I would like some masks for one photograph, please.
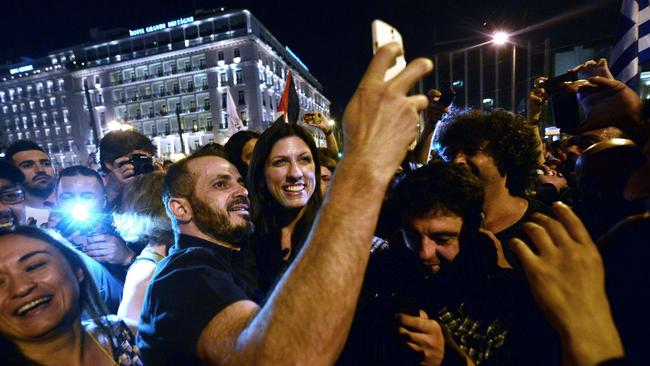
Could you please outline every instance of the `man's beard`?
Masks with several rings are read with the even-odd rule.
[[[45,199],[49,197],[53,193],[56,183],[52,177],[45,173],[39,173],[33,177],[31,182],[25,181],[23,185],[26,191],[32,195]],[[43,176],[45,176],[50,178],[47,183],[38,183],[34,180]]]
[[[196,225],[203,233],[207,234],[216,239],[239,247],[241,242],[250,237],[253,231],[253,223],[247,218],[245,223],[238,225],[232,225],[227,211],[221,212],[213,209],[195,196],[191,196],[190,201],[194,215],[193,219]],[[230,204],[238,203],[238,201],[229,203]]]

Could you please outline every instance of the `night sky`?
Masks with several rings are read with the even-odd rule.
[[[324,93],[332,102],[332,113],[338,116],[352,93],[371,55],[370,24],[373,19],[380,18],[395,26],[403,35],[408,60],[419,56],[432,56],[437,53],[479,43],[496,28],[518,30],[579,8],[592,7],[577,16],[519,36],[519,41],[526,42],[530,39],[537,53],[544,38],[550,38],[553,49],[595,40],[614,42],[615,38],[620,1],[525,0],[473,1],[396,0],[392,1],[320,1],[268,0],[246,1],[188,0],[179,1],[151,0],[138,0],[90,1],[86,0],[32,1],[4,1],[0,18],[0,60],[15,62],[22,57],[43,57],[49,51],[89,41],[89,29],[133,28],[193,14],[194,7],[207,9],[224,6],[230,9],[247,8],[273,33],[280,42],[290,47],[310,69],[312,73],[325,87]],[[463,42],[448,41],[469,39]]]

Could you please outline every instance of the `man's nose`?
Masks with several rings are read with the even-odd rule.
[[[467,156],[463,153],[456,153],[452,159],[452,162],[455,164],[466,165],[467,163]]]
[[[437,248],[436,242],[426,237],[422,237],[420,244],[420,248],[418,252],[418,256],[423,260],[427,260],[432,258],[436,258]]]

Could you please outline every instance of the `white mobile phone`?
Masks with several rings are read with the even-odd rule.
[[[397,29],[386,23],[380,20],[376,19],[371,24],[373,44],[373,54],[375,54],[379,48],[388,43],[395,42],[399,44],[403,49],[403,42],[400,34]],[[388,70],[385,75],[384,80],[389,80],[401,72],[406,66],[405,57],[402,55],[398,57],[397,56],[395,65]]]

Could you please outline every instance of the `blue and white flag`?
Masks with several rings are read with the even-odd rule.
[[[615,78],[636,89],[639,79],[639,64],[642,64],[650,60],[650,11],[649,0],[623,0],[621,11],[621,17],[619,27],[619,40],[612,51],[610,59],[611,71]]]

